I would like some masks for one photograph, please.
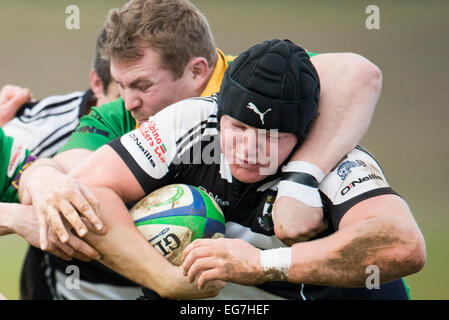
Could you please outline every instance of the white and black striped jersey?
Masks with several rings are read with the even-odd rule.
[[[229,166],[220,150],[219,131],[217,120],[217,102],[215,98],[194,98],[179,102],[163,110],[136,129],[109,144],[122,158],[147,194],[163,186],[174,183],[182,183],[197,186],[210,194],[221,207],[226,219],[226,237],[243,239],[262,250],[286,246],[274,235],[271,217],[271,209],[276,196],[277,185],[280,179],[280,172],[258,183],[245,184],[233,179]],[[368,198],[384,194],[394,194],[376,160],[363,148],[357,147],[344,158],[320,184],[319,189],[322,197],[325,216],[330,222],[328,230],[318,236],[323,237],[336,231],[343,215],[354,205]],[[284,282],[270,282],[258,287],[262,290],[267,291],[280,297],[291,299],[343,299],[352,293],[346,289],[296,284]],[[374,298],[373,293],[365,289],[357,289],[356,297]],[[383,293],[381,288],[377,294]]]
[[[15,118],[5,124],[3,128],[6,134],[13,137],[24,144],[31,152],[34,156],[41,157],[50,157],[57,153],[66,142],[79,123],[80,117],[84,115],[90,106],[89,103],[94,94],[89,90],[86,92],[75,92],[65,95],[51,96],[43,99],[35,103],[27,103],[19,109]]]

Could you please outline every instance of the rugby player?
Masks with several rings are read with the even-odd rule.
[[[49,246],[46,250],[56,256],[40,255],[39,250],[34,247],[39,247],[38,221],[32,207],[17,203],[18,199],[17,191],[18,183],[23,172],[36,158],[25,147],[23,143],[5,135],[3,129],[0,127],[0,153],[2,157],[0,164],[0,236],[15,233],[21,236],[32,245],[33,250],[28,250],[21,281],[21,299],[89,298],[85,296],[77,297],[67,297],[59,295],[57,289],[58,285],[54,269],[58,267],[63,260],[71,260],[72,256],[82,261],[89,261],[98,257],[98,252],[73,235],[67,243],[61,243],[53,231],[49,229]],[[120,299],[132,297],[137,298],[140,292],[133,283],[110,270],[105,268],[101,269],[96,268],[95,277],[111,278],[118,282],[129,284],[133,294],[127,293],[127,287],[122,285],[120,295],[114,295],[118,292],[109,293],[107,285],[102,286],[102,291],[96,294],[96,298]],[[182,289],[182,283],[187,289],[181,290],[193,298],[199,298],[217,295],[219,289],[223,287],[223,283],[219,281],[207,290],[199,290],[193,286],[180,273],[180,280],[177,287]],[[89,272],[89,267],[83,270]]]
[[[112,75],[119,85],[122,98],[115,102],[93,110],[89,116],[82,119],[78,130],[55,159],[66,173],[100,146],[135,128],[137,124],[168,105],[184,98],[196,96],[208,96],[218,91],[224,71],[234,57],[224,55],[216,48],[206,20],[198,10],[187,1],[177,0],[160,2],[138,0],[129,2],[122,10],[111,12],[106,27],[108,31],[108,43],[104,52],[111,60]],[[322,166],[327,171],[360,140],[367,128],[380,90],[380,72],[373,64],[358,55],[350,54],[321,54],[312,58],[322,78],[323,88],[320,108],[321,118],[311,131],[312,142],[304,145],[291,160],[310,160],[315,164],[300,163],[300,168],[291,165],[290,170],[305,170],[320,179]],[[66,241],[71,236],[61,222],[60,211],[71,224],[81,237],[87,230],[75,210],[85,215],[89,202],[79,198],[79,188],[72,180],[56,185],[54,180],[61,176],[52,168],[35,168],[28,175],[35,184],[21,183],[25,194],[30,193],[40,221],[42,248],[46,247],[46,223],[47,217],[61,240]],[[306,239],[325,228],[318,191],[312,188],[309,199],[299,199],[319,207],[309,207],[293,199],[297,203],[294,208],[289,203],[287,215],[293,215],[288,223],[283,224],[287,219],[282,219],[277,225],[281,239],[287,243],[299,238]],[[107,284],[108,292],[120,292],[119,281],[103,277],[98,281],[96,272],[80,272],[88,284],[87,292],[104,291],[102,285]],[[349,133],[344,128],[357,121],[356,129]],[[329,154],[322,154],[323,144],[328,145]],[[56,277],[59,283],[64,283],[64,272],[60,278]],[[91,222],[95,224],[102,222],[94,217]],[[93,270],[91,264],[80,269]],[[300,214],[303,209],[309,210],[307,215]],[[280,198],[290,201],[289,194]],[[278,218],[286,213],[279,210]],[[24,203],[30,203],[28,198],[24,196]],[[349,115],[343,119],[338,114]],[[71,293],[65,291],[64,298]],[[124,296],[119,293],[113,297]],[[89,297],[105,297],[93,295]]]
[[[392,190],[376,159],[362,147],[354,148],[318,186],[307,174],[291,173],[289,179],[308,181],[311,187],[317,187],[323,199],[324,211],[330,222],[329,227],[312,241],[300,242],[288,248],[273,231],[278,219],[272,220],[267,206],[275,196],[282,173],[281,169],[295,150],[300,148],[311,125],[316,118],[320,88],[318,75],[304,50],[288,41],[272,40],[255,46],[240,55],[225,72],[219,96],[188,99],[172,105],[151,117],[138,128],[100,148],[69,174],[90,188],[101,202],[101,215],[108,232],[102,236],[91,233],[86,234],[87,241],[102,253],[102,262],[136,282],[156,291],[162,297],[185,298],[186,294],[179,287],[179,270],[153,249],[136,229],[125,204],[135,202],[154,190],[171,183],[183,183],[200,186],[220,200],[226,220],[226,237],[236,239],[196,240],[185,252],[184,271],[190,280],[198,278],[198,287],[218,285],[217,279],[247,285],[261,285],[259,289],[287,299],[342,299],[346,298],[379,299],[407,299],[407,294],[401,277],[417,272],[424,266],[426,252],[423,237],[405,201]],[[365,269],[374,264],[380,269],[380,290],[364,289],[367,276]],[[270,163],[261,162],[260,155],[268,155]],[[261,170],[273,163],[276,167],[269,172]],[[253,106],[266,115],[263,119],[253,110]],[[163,143],[166,152],[159,152]],[[297,121],[284,121],[290,117]]]
[[[26,147],[23,143],[12,137],[6,135],[1,127],[0,129],[0,149],[2,157],[0,165],[0,235],[15,233],[21,236],[35,247],[39,247],[39,237],[37,221],[32,207],[19,204],[17,192],[18,188],[18,183],[24,170],[33,163],[36,159]],[[98,252],[86,244],[75,236],[71,238],[69,243],[65,244],[60,241],[52,231],[49,236],[52,240],[48,251],[57,256],[63,259],[70,259],[70,256],[75,256],[80,259],[85,260],[90,260],[98,257]],[[74,252],[70,247],[77,248],[80,252]],[[85,252],[92,257],[90,258],[80,253]]]
[[[93,65],[89,75],[90,87],[86,92],[77,91],[69,94],[46,97],[39,101],[33,101],[30,89],[9,85],[4,86],[0,92],[0,123],[6,134],[22,141],[32,154],[38,157],[52,157],[68,140],[71,134],[80,123],[80,118],[90,112],[92,106],[99,106],[115,100],[119,97],[119,91],[117,86],[111,78],[109,62],[101,58],[100,52],[106,39],[106,32],[104,28],[97,37]]]
[[[95,105],[102,105],[117,99],[119,95],[118,87],[111,78],[109,62],[101,58],[100,52],[106,40],[106,32],[104,28],[97,37],[93,65],[89,75],[90,89],[85,92],[75,92],[65,95],[47,97],[39,101],[33,101],[31,91],[26,88],[8,85],[4,86],[0,93],[0,122],[8,138],[3,133],[4,145],[14,147],[11,152],[20,156],[19,149],[30,153],[30,160],[32,156],[47,157],[53,156],[67,141],[70,135],[78,125],[82,116],[90,112],[91,107]],[[49,283],[54,282],[53,261],[70,260],[74,257],[83,261],[89,261],[97,257],[99,253],[71,232],[68,243],[62,243],[55,235],[53,230],[49,230],[49,241],[47,250],[52,256],[39,250],[39,227],[34,218],[32,207],[12,204],[17,201],[17,193],[18,179],[13,179],[10,184],[8,191],[2,192],[1,204],[3,212],[0,221],[0,227],[7,227],[9,231],[19,234],[31,245],[27,252],[21,275],[21,299],[52,299]],[[83,196],[93,202],[97,201],[89,197],[89,191],[80,186]],[[5,165],[11,162],[6,160],[10,151],[2,153]],[[14,144],[6,143],[12,140],[14,136]],[[32,162],[28,161],[22,171]],[[2,178],[8,177],[2,174]]]
[[[109,105],[94,109],[90,115],[82,120],[79,128],[91,128],[76,132],[55,159],[68,171],[100,146],[131,130],[140,122],[172,103],[192,96],[208,96],[218,91],[224,71],[232,58],[217,51],[206,20],[194,6],[185,0],[175,0],[160,2],[149,0],[132,0],[119,11],[112,11],[107,21],[108,39],[104,52],[111,61],[112,76],[119,85],[122,98]],[[294,154],[289,170],[309,173],[318,181],[349,151],[359,142],[367,129],[380,92],[381,78],[379,69],[364,58],[354,54],[323,54],[313,56],[312,60],[322,80],[323,87],[319,111],[321,116],[312,129],[303,147]],[[285,233],[280,237],[287,242],[309,238],[325,227],[322,217],[321,201],[317,190],[297,196],[304,204],[292,198],[288,192],[282,191],[281,200],[289,201],[287,210],[277,210],[280,216],[288,216],[292,222],[279,228],[279,233]],[[67,187],[63,189],[53,186],[60,200],[43,195],[39,187],[33,192],[34,205],[40,218],[40,228],[42,232],[42,247],[45,248],[46,219],[50,221],[61,239],[69,237],[58,215],[51,214],[47,216],[46,211],[64,207],[61,211],[79,234],[85,233],[87,229],[76,216],[76,212],[67,203],[83,214],[84,203],[80,203],[75,196],[76,192]],[[291,200],[295,203],[293,215]],[[345,129],[352,126],[351,132]],[[305,209],[308,214],[301,215]],[[297,184],[301,190],[305,187]],[[59,174],[53,170],[53,175]]]

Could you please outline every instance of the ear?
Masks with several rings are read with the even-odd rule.
[[[203,57],[194,57],[189,61],[188,66],[190,72],[193,80],[201,82],[201,84],[207,79],[210,72],[210,67],[208,64],[207,60]]]
[[[100,78],[97,73],[94,69],[91,69],[90,74],[90,86],[93,92],[97,99],[98,100],[99,100],[103,97],[104,93],[103,90],[103,86]]]

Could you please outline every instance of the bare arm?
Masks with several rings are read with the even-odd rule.
[[[376,265],[380,271],[380,281],[384,283],[417,272],[423,268],[426,257],[424,239],[405,201],[394,195],[383,195],[363,201],[349,210],[340,222],[339,231],[328,237],[319,240],[297,244],[292,247],[292,264],[288,281],[297,282],[349,287],[365,287],[366,269],[369,265]]]
[[[224,284],[223,282],[213,283],[200,292],[195,285],[190,284],[187,278],[183,276],[181,268],[172,265],[155,249],[148,243],[135,226],[122,200],[129,202],[135,201],[143,197],[144,193],[134,176],[121,159],[109,146],[103,146],[70,173],[72,176],[88,187],[100,200],[100,210],[103,220],[108,231],[105,235],[99,236],[89,232],[86,236],[87,241],[102,253],[102,263],[137,283],[154,290],[163,297],[180,299],[185,298],[200,298],[214,296]]]
[[[19,235],[27,241],[31,246],[39,247],[39,235],[37,218],[32,207],[15,203],[0,203],[0,236],[14,233]],[[55,233],[50,230],[48,232],[49,243],[47,251],[65,260],[70,260],[74,257],[83,261],[88,261],[99,258],[99,253],[81,240],[72,235],[68,243],[64,243],[60,242]]]
[[[426,257],[424,239],[406,203],[396,195],[382,195],[364,201],[351,208],[341,220],[339,230],[335,233],[322,239],[295,244],[291,250],[291,264],[287,281],[297,283],[346,287],[363,287],[367,276],[365,272],[367,266],[376,265],[380,270],[380,281],[384,283],[417,272],[423,267]],[[241,240],[235,239],[221,239],[216,241],[207,239],[196,241],[185,249],[183,268],[191,280],[199,276],[198,282],[200,286],[208,281],[217,279],[250,285],[258,284],[268,281],[267,275],[262,272],[259,250]],[[236,266],[240,264],[247,266],[241,271]]]
[[[373,113],[381,91],[382,79],[380,70],[372,63],[363,57],[352,53],[334,53],[318,55],[310,58],[320,76],[321,92],[318,110],[320,114],[312,126],[305,141],[292,157],[290,161],[303,161],[311,163],[320,169],[326,176],[334,166],[362,140],[370,124]],[[274,221],[276,235],[284,242],[289,245],[301,241],[308,240],[326,228],[321,207],[312,207],[291,197],[278,197],[274,206]],[[318,189],[315,196],[319,197]]]
[[[351,53],[334,53],[317,55],[311,58],[320,78],[321,88],[320,101],[318,106],[319,116],[309,132],[306,140],[298,151],[292,156],[292,161],[299,160],[311,162],[320,168],[327,175],[336,164],[362,140],[369,127],[376,104],[380,95],[382,83],[382,75],[378,67],[362,56]]]
[[[78,213],[85,216],[95,227],[95,231],[103,234],[105,230],[99,217],[98,208],[98,201],[92,193],[86,187],[67,175],[66,173],[77,165],[85,158],[92,153],[92,151],[81,149],[74,149],[60,154],[51,159],[38,159],[24,172],[21,178],[19,186],[19,200],[24,204],[32,204],[35,210],[39,223],[39,227],[41,243],[41,249],[46,250],[48,245],[48,238],[47,233],[48,225],[47,220],[53,228],[61,241],[65,243],[69,242],[71,235],[70,230],[64,223],[63,219],[66,219],[74,228],[79,236],[82,237],[87,233],[87,228],[80,218]]]
[[[66,174],[72,169],[76,167],[79,163],[90,155],[92,151],[85,149],[75,149],[73,150],[69,150],[57,155],[50,159],[46,158],[36,160],[23,174],[20,181],[19,190],[19,200],[25,204],[31,204],[30,191],[31,185],[34,180],[40,179],[42,175],[46,174],[46,170],[51,169],[55,170],[50,172],[50,174],[55,171]],[[36,175],[35,171],[39,172]]]

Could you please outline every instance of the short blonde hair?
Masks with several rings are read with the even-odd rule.
[[[181,77],[188,62],[194,57],[204,57],[210,66],[214,66],[218,57],[215,43],[207,19],[193,4],[186,0],[132,0],[120,9],[114,9],[110,11],[105,27],[107,34],[107,39],[102,52],[103,57],[108,60],[113,59],[126,62],[139,60],[144,55],[143,50],[149,46],[160,54],[162,66],[173,74],[174,80]]]

